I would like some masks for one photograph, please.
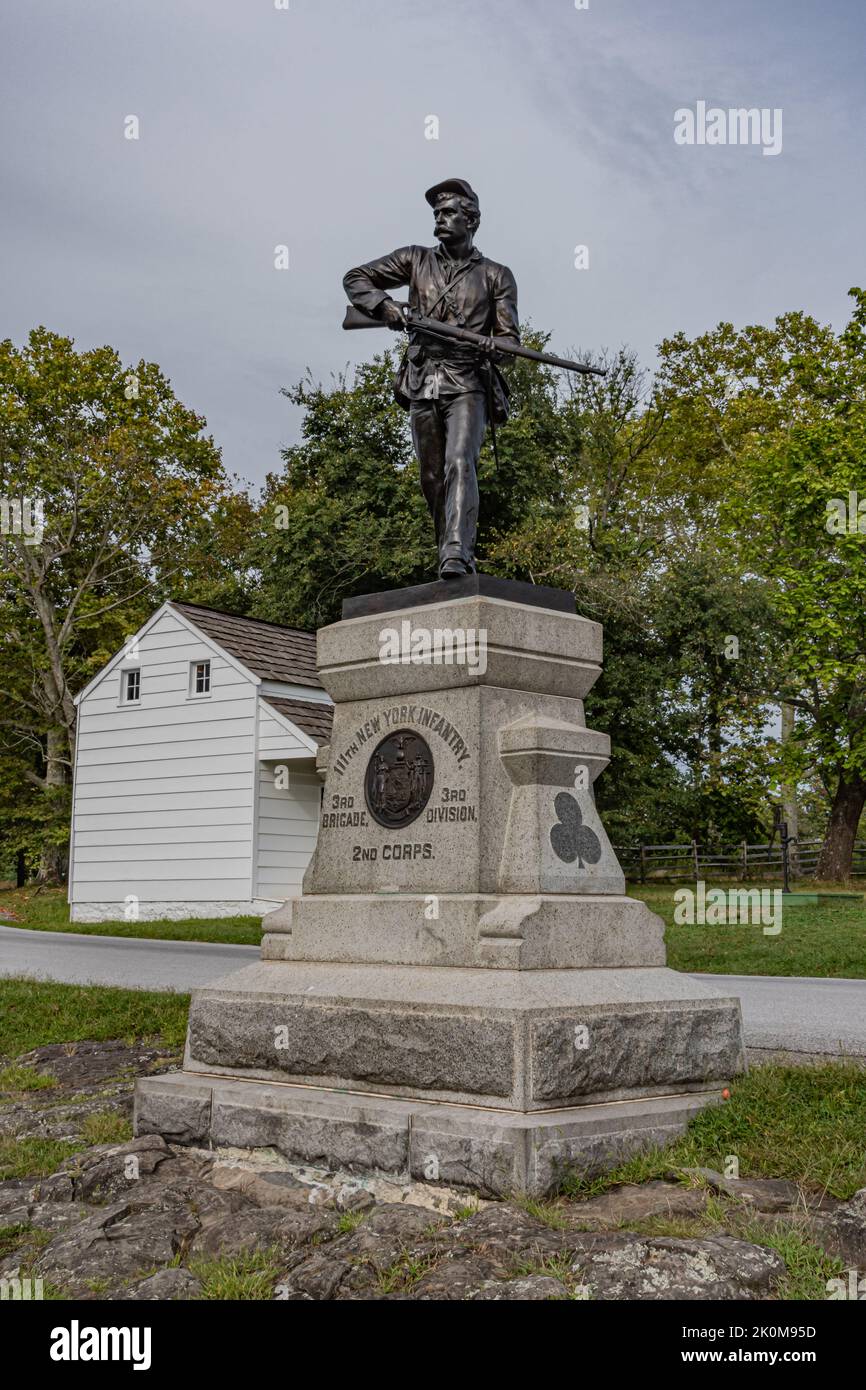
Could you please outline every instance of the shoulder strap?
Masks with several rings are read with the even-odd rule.
[[[432,312],[452,289],[456,283],[466,275],[475,263],[474,259],[470,259],[464,266],[441,291],[436,298],[427,309],[425,316],[430,317]]]

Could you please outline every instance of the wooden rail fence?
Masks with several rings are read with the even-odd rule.
[[[628,878],[644,883],[653,879],[663,880],[681,878],[697,881],[711,877],[730,877],[742,880],[763,877],[781,877],[783,869],[783,852],[780,844],[752,844],[742,841],[739,845],[717,849],[703,847],[695,840],[673,844],[641,844],[613,847]],[[789,846],[789,865],[791,878],[808,878],[814,876],[822,840],[802,840]],[[866,841],[857,841],[854,848],[852,876],[866,876]]]

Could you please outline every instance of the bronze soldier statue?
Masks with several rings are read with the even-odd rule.
[[[508,389],[494,361],[499,344],[520,347],[516,283],[510,269],[483,256],[472,242],[481,218],[477,195],[464,179],[448,179],[429,189],[424,196],[434,210],[437,247],[408,246],[348,271],[342,282],[352,305],[376,322],[409,333],[409,344],[395,382],[396,399],[409,411],[414,446],[419,461],[421,486],[435,525],[441,579],[474,572],[478,506],[477,465],[487,423],[500,424],[508,417]],[[468,331],[464,342],[410,326],[419,317]],[[390,288],[409,285],[408,313],[386,293]],[[482,338],[470,343],[469,334]]]

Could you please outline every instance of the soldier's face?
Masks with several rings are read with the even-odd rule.
[[[460,240],[470,234],[470,227],[465,211],[457,197],[444,197],[437,201],[434,213],[434,234],[440,241],[445,242]]]

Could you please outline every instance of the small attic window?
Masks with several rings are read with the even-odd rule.
[[[140,669],[129,669],[122,672],[122,703],[138,703],[140,699]]]
[[[210,660],[191,662],[190,669],[190,683],[189,692],[191,696],[201,696],[210,694],[211,686],[211,665]]]

